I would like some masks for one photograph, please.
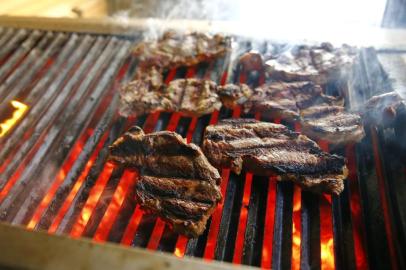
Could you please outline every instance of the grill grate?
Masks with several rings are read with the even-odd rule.
[[[4,137],[0,137],[0,220],[35,230],[45,230],[51,233],[68,234],[74,237],[88,237],[101,242],[107,241],[172,253],[177,257],[192,256],[274,269],[330,269],[335,267],[339,269],[396,268],[404,268],[405,238],[401,188],[405,186],[405,167],[389,149],[402,133],[399,127],[395,133],[375,127],[367,127],[367,136],[361,143],[331,150],[347,157],[350,173],[344,192],[339,196],[316,195],[299,189],[287,182],[278,183],[272,178],[260,177],[249,173],[238,176],[225,169],[221,170],[223,202],[219,204],[208,224],[205,233],[198,238],[189,240],[172,232],[162,220],[143,213],[134,200],[134,185],[137,178],[137,173],[116,168],[106,162],[108,154],[107,147],[131,125],[141,125],[146,132],[169,130],[178,132],[190,142],[200,144],[205,126],[230,117],[254,117],[261,120],[261,114],[251,115],[243,114],[238,108],[233,111],[223,108],[219,112],[197,118],[184,117],[178,113],[155,113],[135,118],[125,119],[117,115],[118,98],[117,87],[133,78],[137,67],[137,60],[130,55],[131,47],[138,37],[128,37],[21,30],[7,28],[0,31],[0,115],[4,115],[10,100],[18,100],[29,106],[29,111]],[[373,49],[362,50],[360,65],[356,65],[347,103],[354,107],[383,88],[386,78]],[[165,76],[166,82],[183,77],[209,78],[220,83],[244,81],[254,85],[264,83],[264,77],[253,81],[238,72],[229,55],[223,59],[189,68],[171,69]],[[242,52],[251,49],[251,42],[241,41]],[[327,86],[327,92],[336,90],[337,84]],[[326,151],[330,146],[321,140],[320,144]],[[268,47],[266,43],[260,49],[265,53]],[[292,129],[301,130],[296,124]]]

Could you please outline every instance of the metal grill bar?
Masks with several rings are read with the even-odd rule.
[[[61,44],[65,41],[66,35],[62,34],[58,34],[55,38],[53,33],[47,32],[41,39],[35,48],[32,49],[25,58],[23,62],[19,65],[0,87],[0,93],[5,93],[5,96],[0,97],[4,103],[2,104],[6,104],[13,99],[21,99],[21,93],[24,89],[34,77],[44,64],[48,61],[49,57],[53,55]]]
[[[24,56],[33,48],[38,40],[41,36],[43,32],[37,31],[33,31],[21,46],[18,47],[17,51],[13,53],[13,54],[7,61],[0,69],[0,82],[8,84],[11,83],[7,80],[3,82],[6,77],[13,71],[16,64],[21,61],[24,60]],[[18,34],[0,51],[0,58],[4,57],[7,54],[19,43],[21,39],[25,38],[25,31],[22,35]],[[0,96],[4,96],[5,92],[4,87],[0,92]]]

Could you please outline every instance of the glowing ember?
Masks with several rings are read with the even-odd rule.
[[[320,198],[320,224],[321,256],[321,269],[324,270],[335,269],[334,247],[333,240],[332,210],[332,202],[331,195],[324,194]],[[323,140],[319,140],[318,143],[323,150],[327,152],[329,151],[329,143]]]
[[[27,226],[28,229],[34,229],[41,217],[46,208],[49,204],[57,191],[57,190],[64,180],[68,172],[71,168],[74,162],[80,154],[82,150],[83,146],[83,141],[85,140],[81,140],[76,143],[67,160],[62,167],[58,173],[54,182],[44,197],[40,204],[37,208],[33,216],[29,222]],[[89,130],[91,131],[87,133],[92,133],[93,130]]]
[[[126,170],[123,175],[110,203],[101,221],[95,234],[93,239],[97,241],[105,241],[107,238],[111,228],[125,199],[129,192],[130,188],[132,188],[135,181],[136,173],[132,171]]]
[[[121,244],[127,245],[131,245],[133,239],[136,231],[137,231],[138,227],[139,224],[143,216],[143,213],[139,206],[138,204],[126,228],[123,236],[121,240]]]
[[[90,159],[87,163],[84,170],[83,171],[79,177],[65,201],[59,210],[57,215],[48,230],[49,233],[55,233],[66,212],[67,212],[72,202],[84,181],[85,181],[86,177],[94,163],[98,154],[98,151],[95,151]],[[98,144],[101,145],[103,144]]]
[[[334,247],[333,236],[332,215],[331,204],[323,195],[320,199],[320,229],[321,251],[321,269],[326,270],[335,269]]]
[[[12,115],[11,118],[7,119],[2,123],[0,123],[0,137],[2,137],[17,123],[20,118],[24,115],[28,108],[28,106],[23,103],[14,100],[10,102],[13,107],[15,110]]]
[[[161,218],[157,218],[157,220],[155,224],[155,226],[152,233],[147,246],[147,249],[154,250],[156,250],[157,249],[161,238],[165,228],[165,222],[160,219]]]
[[[252,182],[253,177],[252,173],[246,173],[246,176],[244,188],[244,192],[240,213],[240,217],[238,227],[237,235],[235,243],[235,247],[233,259],[233,263],[240,264],[241,262],[243,250],[245,232],[247,223],[248,209],[250,198]]]
[[[271,269],[272,257],[273,235],[274,225],[275,209],[276,201],[275,203],[276,197],[276,176],[271,176],[269,179],[268,193],[267,198],[267,203],[265,221],[264,235],[262,251],[261,268],[266,269]]]
[[[348,178],[350,190],[350,201],[352,220],[354,225],[353,226],[354,250],[355,250],[356,262],[357,269],[368,269],[365,247],[363,243],[365,243],[364,238],[363,231],[365,231],[364,226],[361,220],[361,207],[360,202],[361,200],[358,187],[358,181],[356,172],[355,147],[354,145],[350,145],[346,147],[346,155],[348,162],[349,174]]]
[[[96,206],[105,187],[113,171],[113,165],[108,162],[105,166],[96,183],[90,192],[89,197],[85,204],[79,217],[72,229],[70,235],[74,237],[80,237],[82,234]]]
[[[189,239],[187,237],[180,235],[178,238],[175,249],[174,254],[176,256],[180,258],[184,256],[186,250],[186,246],[188,242]]]
[[[210,226],[208,237],[204,254],[203,258],[207,259],[211,259],[210,260],[214,258],[215,248],[215,247],[217,240],[221,218],[222,213],[224,204],[224,200],[222,200],[217,206],[212,216],[212,220]],[[229,178],[230,170],[228,169],[223,169],[222,172],[222,176],[221,174],[222,179],[220,188],[221,188],[222,197],[225,198],[225,194]]]
[[[299,187],[295,186],[294,190],[293,203],[293,213],[292,220],[293,218],[292,227],[292,256],[291,260],[292,264],[292,269],[300,269],[300,255],[301,233],[301,198],[301,191]]]

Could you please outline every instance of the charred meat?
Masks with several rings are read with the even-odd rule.
[[[283,118],[287,120],[297,120],[300,116],[300,110],[309,106],[322,103],[331,104],[331,105],[343,103],[342,99],[330,96],[324,95],[320,86],[310,82],[292,82],[288,83],[282,82],[274,82],[260,86],[255,89],[254,93],[248,101],[244,105],[244,110],[247,112],[263,112],[267,117],[274,118]]]
[[[180,112],[186,115],[195,116],[199,116],[213,112],[221,107],[221,103],[217,94],[217,86],[215,82],[209,80],[195,79],[178,79],[173,81],[167,86],[165,85],[153,84],[150,79],[140,79],[134,81],[123,87],[120,91],[120,99],[121,103],[120,110],[120,114],[124,116],[134,115],[135,116],[158,111]]]
[[[235,173],[240,174],[243,169],[258,175],[266,175],[277,174],[279,180],[290,180],[307,189],[317,192],[324,192],[332,194],[339,194],[344,188],[343,180],[348,176],[344,158],[324,152],[316,143],[305,136],[289,130],[286,126],[278,124],[257,121],[252,119],[228,119],[220,122],[216,125],[207,126],[204,136],[203,150],[210,162],[219,168],[228,167]]]
[[[347,76],[356,57],[356,49],[346,45],[335,49],[330,43],[323,43],[318,46],[295,46],[267,61],[266,62],[267,71],[272,78],[285,81],[310,81],[323,85],[332,80],[344,78]]]
[[[140,60],[140,65],[142,68],[146,68],[154,66],[166,69],[169,68],[175,68],[181,66],[190,66],[195,65],[201,62],[205,62],[216,59],[224,55],[230,49],[230,39],[221,35],[210,35],[208,34],[195,32],[191,33],[178,33],[171,31],[166,31],[162,37],[156,40],[142,42],[134,48],[134,53]]]
[[[313,139],[323,139],[329,142],[337,145],[347,143],[360,141],[365,135],[365,134],[360,115],[353,113],[344,111],[344,107],[340,106],[332,106],[324,104],[313,106],[301,111],[302,117],[301,123],[302,125],[302,132]]]
[[[253,91],[248,85],[244,84],[237,85],[235,84],[227,84],[223,86],[219,86],[217,92],[223,105],[226,107],[231,109],[236,106],[245,104],[251,97],[253,93]]]
[[[203,233],[208,219],[221,199],[219,184],[221,179],[219,173],[208,161],[199,147],[193,144],[187,144],[181,136],[173,132],[164,131],[146,134],[138,127],[133,127],[122,136],[116,140],[110,148],[110,160],[120,165],[137,169],[139,173],[139,179],[136,185],[136,199],[143,209],[159,216],[170,224],[175,231],[191,237],[196,237]]]
[[[173,106],[172,110],[181,112],[187,115],[198,116],[211,113],[216,110],[220,109],[221,103],[217,94],[217,84],[211,80],[195,79],[177,79],[170,83],[167,89],[167,96],[172,102]]]
[[[371,97],[365,104],[363,113],[364,115],[364,122],[369,123],[386,126],[391,124],[396,118],[397,113],[400,108],[405,107],[405,103],[403,99],[399,95],[396,91],[391,92]]]

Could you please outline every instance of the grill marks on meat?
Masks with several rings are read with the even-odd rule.
[[[207,126],[204,137],[203,150],[212,164],[219,168],[224,167],[230,167],[233,172],[240,174],[243,169],[251,171],[258,175],[264,175],[279,174],[279,180],[291,180],[298,184],[302,187],[317,192],[322,192],[338,194],[344,189],[343,180],[348,176],[344,158],[324,152],[320,148],[316,143],[305,136],[292,131],[283,125],[256,121],[251,119],[226,119],[215,125]]]
[[[320,86],[310,82],[293,82],[289,83],[281,82],[273,82],[256,88],[254,93],[248,101],[244,105],[244,110],[247,112],[258,112],[256,111],[265,112],[268,117],[275,118],[283,118],[287,120],[298,120],[300,117],[300,110],[310,106],[322,103],[331,105],[338,104],[343,105],[343,100],[335,97],[324,95]]]
[[[178,79],[171,82],[168,87],[168,95],[174,106],[172,109],[174,111],[178,111],[188,115],[198,116],[206,114],[211,113],[215,110],[220,109],[221,105],[217,93],[217,84],[211,80],[191,79]]]
[[[334,142],[334,144],[340,144],[352,142],[357,142],[362,139],[365,135],[361,117],[357,114],[345,112],[343,107],[339,106],[329,106],[324,104],[319,106],[314,106],[302,111],[302,132],[312,138],[317,139],[323,139],[330,142]]]
[[[135,116],[158,111],[163,111],[180,112],[186,115],[193,116],[199,116],[210,113],[221,108],[221,103],[217,94],[217,86],[215,82],[209,80],[195,79],[177,79],[171,82],[166,86],[162,85],[156,86],[152,84],[150,79],[148,80],[140,79],[142,80],[136,80],[123,87],[120,92],[120,99],[121,103],[120,110],[120,114],[124,116],[134,115]]]
[[[133,127],[110,146],[110,160],[122,166],[137,168],[140,176],[136,185],[136,199],[143,209],[158,215],[173,226],[175,231],[191,237],[196,237],[203,233],[208,219],[221,199],[219,184],[221,179],[219,173],[208,161],[199,147],[193,144],[187,144],[181,136],[173,132],[164,131],[146,134],[138,127]]]
[[[274,82],[257,88],[252,96],[244,105],[245,112],[263,112],[263,115],[270,118],[282,118],[289,121],[299,120],[303,126],[302,133],[314,139],[323,139],[328,141],[333,144],[339,144],[360,141],[364,136],[364,130],[362,124],[361,118],[357,113],[345,112],[344,108],[343,99],[323,94],[320,86],[310,82],[293,82],[289,83],[279,82]]]
[[[136,46],[133,53],[141,60],[140,66],[147,69],[153,66],[163,68],[175,68],[181,66],[191,66],[199,63],[213,60],[222,56],[230,49],[230,38],[220,35],[211,35],[203,33],[194,32],[190,33],[178,33],[170,31],[166,31],[162,37],[156,40],[142,42]]]
[[[347,77],[353,63],[356,57],[356,49],[352,47],[345,45],[339,48],[334,48],[330,43],[323,43],[319,46],[295,46],[279,55],[276,58],[266,61],[266,65],[269,75],[274,79],[286,81],[311,81],[321,85],[325,84],[329,81]]]

